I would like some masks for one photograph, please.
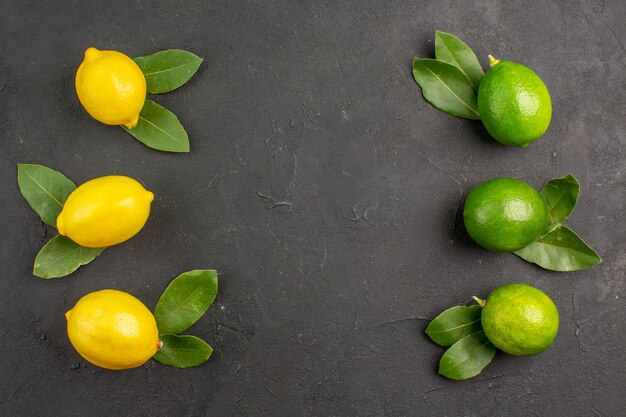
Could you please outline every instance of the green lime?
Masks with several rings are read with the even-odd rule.
[[[482,79],[479,85],[477,104],[481,119],[489,134],[502,144],[513,146],[524,147],[544,134],[550,123],[552,109],[550,96],[547,88],[538,75],[526,66],[513,62],[497,60],[490,56],[492,67]]]
[[[544,201],[538,192],[531,186],[520,180],[507,178],[496,178],[483,183],[475,187],[469,194],[465,203],[463,215],[465,227],[470,236],[480,245],[489,250],[501,252],[510,252],[518,250],[537,240],[546,230],[549,220],[549,215]]]
[[[533,355],[544,351],[551,345],[557,333],[559,325],[559,316],[558,309],[550,298],[542,291],[534,287],[524,284],[508,284],[493,291],[486,301],[476,299],[483,308],[481,314],[481,321],[483,329],[488,339],[499,349],[512,355],[521,356]]]

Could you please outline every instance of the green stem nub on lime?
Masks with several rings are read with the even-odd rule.
[[[501,62],[501,60],[497,59],[491,55],[488,55],[489,63],[490,63],[490,67],[492,67],[492,68],[496,65]]]

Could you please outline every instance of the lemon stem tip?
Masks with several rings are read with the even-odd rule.
[[[139,119],[139,114],[138,114],[132,118],[129,122],[123,124],[123,126],[129,129],[132,129],[136,127],[138,123]]]
[[[486,300],[480,299],[480,298],[476,296],[472,296],[472,297],[477,304],[482,308],[485,306],[486,302]]]
[[[86,49],[84,58],[85,58],[86,61],[90,61],[96,58],[100,53],[101,52],[97,49],[93,47],[90,47]]]
[[[490,67],[493,67],[501,62],[501,60],[497,59],[490,54],[489,53],[488,57],[490,65]]]

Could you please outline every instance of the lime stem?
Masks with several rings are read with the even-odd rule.
[[[493,67],[501,62],[499,59],[497,59],[491,55],[490,54],[488,55],[490,66],[490,67],[494,68]]]
[[[480,298],[476,296],[472,296],[472,297],[477,304],[482,308],[485,306],[486,302],[486,300],[480,299]]]

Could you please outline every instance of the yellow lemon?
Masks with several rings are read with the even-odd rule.
[[[130,294],[116,290],[107,289],[94,292],[86,295],[78,301],[74,307],[65,314],[67,321],[67,332],[71,343],[81,356],[92,364],[111,370],[117,370],[133,368],[141,365],[151,358],[157,351],[160,345],[157,326],[154,317],[148,308],[139,300]]]
[[[111,246],[126,241],[139,232],[147,221],[150,211],[150,204],[154,197],[153,193],[149,192],[137,181],[131,178],[123,176],[105,176],[88,181],[77,188],[69,195],[56,221],[59,234],[66,236],[82,246],[97,248]]]
[[[110,125],[123,125],[129,128],[136,126],[140,112],[144,104],[146,96],[146,83],[144,75],[138,65],[129,57],[119,52],[107,50],[102,51],[92,47],[86,50],[84,59],[77,71],[75,81],[76,89],[80,102],[91,116],[100,122]]]

